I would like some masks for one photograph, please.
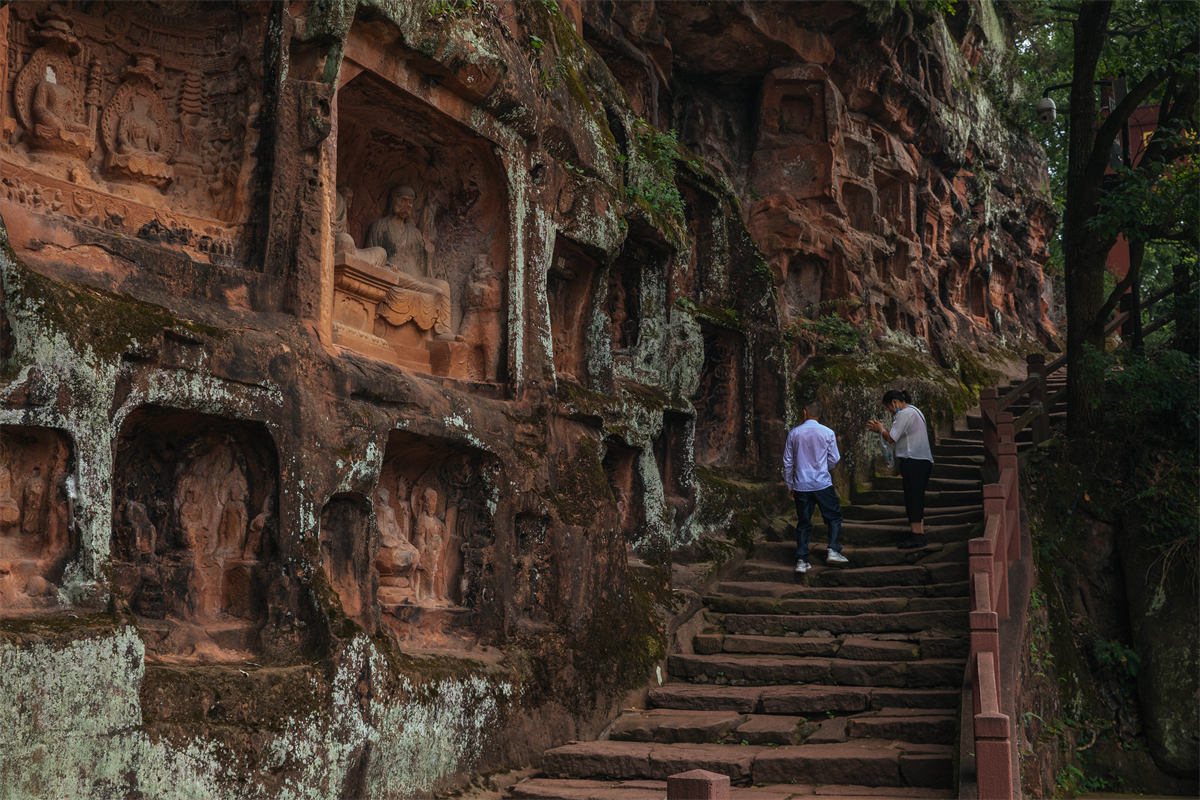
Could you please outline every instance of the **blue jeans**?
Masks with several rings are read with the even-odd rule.
[[[807,492],[794,492],[794,496],[798,520],[796,528],[797,548],[797,559],[807,559],[809,555],[809,541],[812,530],[812,514],[815,506],[819,507],[829,530],[829,542],[828,549],[833,552],[841,552],[841,547],[838,541],[843,517],[838,496],[834,488],[830,486],[819,490]]]

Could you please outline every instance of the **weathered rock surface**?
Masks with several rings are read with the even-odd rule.
[[[274,797],[406,796],[537,757],[545,746],[597,733],[615,699],[665,665],[671,552],[717,560],[705,542],[770,493],[787,420],[787,388],[810,351],[786,326],[827,313],[901,332],[948,365],[960,348],[992,348],[1004,335],[1048,335],[1040,264],[1051,219],[1039,157],[965,77],[1003,38],[990,3],[969,3],[950,20],[851,4],[402,2],[196,4],[182,1],[140,4],[10,4],[0,9],[0,239],[0,699],[0,783],[27,797],[134,795],[243,797],[246,785]],[[955,647],[883,653],[841,634],[870,631],[884,569],[864,557],[838,595],[773,598],[795,614],[736,613],[711,655],[737,664],[754,641],[826,602],[827,614],[806,618],[840,643],[804,668],[849,683],[866,667],[844,665],[847,654],[876,655],[894,688],[837,688],[845,711],[942,704],[940,676]],[[953,640],[958,609],[940,601],[961,577],[936,563],[901,566],[899,631],[942,626]],[[810,699],[790,687],[708,687],[680,701],[685,709],[799,715]],[[706,762],[708,743],[640,755],[659,777]],[[949,486],[930,540],[951,542],[974,519]],[[943,752],[861,754],[906,781]],[[748,720],[747,738],[779,745],[790,727]],[[765,781],[781,770],[739,759],[730,768]],[[756,580],[779,567],[748,565]]]

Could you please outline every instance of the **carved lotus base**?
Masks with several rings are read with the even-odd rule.
[[[154,155],[133,155],[110,154],[107,161],[107,170],[116,177],[152,185],[160,189],[166,189],[174,179],[174,172],[170,165],[162,158]]]

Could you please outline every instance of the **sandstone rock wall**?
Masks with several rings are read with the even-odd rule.
[[[738,508],[721,474],[772,480],[787,420],[786,387],[806,354],[783,329],[827,310],[904,332],[944,359],[952,347],[993,347],[1012,334],[1046,333],[1039,260],[1049,219],[1036,158],[971,88],[953,85],[982,47],[998,46],[989,6],[973,6],[954,24],[846,5],[380,2],[13,5],[0,9],[0,214],[3,218],[0,423],[0,694],[12,700],[0,781],[31,796],[135,793],[180,796],[375,797],[416,795],[480,769],[525,763],[545,744],[592,733],[619,692],[646,681],[663,654],[670,604],[669,560],[727,524]]]

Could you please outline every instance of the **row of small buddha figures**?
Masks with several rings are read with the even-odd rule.
[[[160,91],[162,82],[156,53],[138,52],[120,74],[121,82],[114,94],[104,102],[101,97],[103,63],[95,56],[88,65],[86,82],[71,58],[82,49],[68,18],[50,13],[34,36],[44,44],[34,52],[16,79],[13,89],[14,103],[31,148],[85,160],[95,151],[98,141],[106,149],[105,168],[111,175],[164,188],[175,178],[170,164],[181,138],[178,123],[172,119]],[[80,120],[80,99],[86,108]]]

